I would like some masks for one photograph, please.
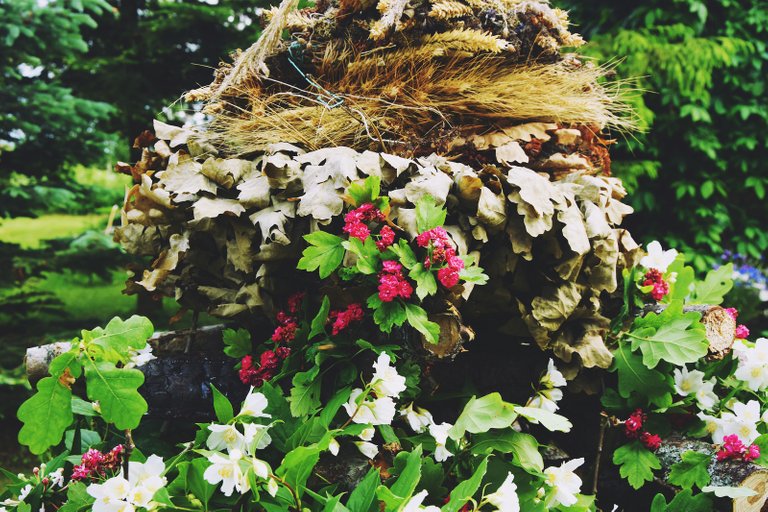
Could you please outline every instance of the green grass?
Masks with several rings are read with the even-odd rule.
[[[105,229],[108,216],[100,213],[86,215],[49,214],[34,218],[22,217],[0,220],[0,241],[19,244],[24,248],[30,249],[39,248],[43,240],[75,236],[89,229]]]

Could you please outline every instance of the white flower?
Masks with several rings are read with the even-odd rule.
[[[714,392],[715,381],[713,380],[703,381],[699,389],[696,391],[695,396],[697,403],[702,410],[711,410],[719,400],[719,398]]]
[[[242,494],[249,490],[250,486],[240,463],[244,455],[238,450],[232,450],[227,457],[220,453],[215,453],[209,456],[208,461],[212,463],[205,471],[203,475],[204,478],[209,484],[216,485],[221,482],[221,490],[224,495],[231,496],[235,489]]]
[[[513,475],[510,471],[504,481],[495,492],[485,497],[485,500],[490,504],[496,507],[497,512],[519,512],[520,508],[519,499],[516,492],[517,487],[513,480],[515,479]]]
[[[132,504],[125,501],[131,491],[131,486],[128,480],[119,475],[105,481],[103,484],[91,484],[86,488],[87,493],[96,499],[92,507],[93,512],[112,512],[116,511],[127,512],[131,512],[135,509]]]
[[[338,442],[335,438],[332,438],[329,442],[328,450],[332,455],[337,456],[339,452],[340,448],[340,444]]]
[[[371,441],[373,438],[375,434],[375,430],[373,427],[369,427],[362,430],[358,436],[361,440],[366,441]]]
[[[562,399],[563,395],[562,390],[555,388],[549,389],[542,390],[529,400],[528,405],[530,407],[537,408],[554,413],[559,409],[557,402]],[[538,423],[538,420],[528,420],[532,423]]]
[[[429,493],[425,490],[421,491],[412,497],[405,503],[404,507],[400,509],[403,512],[440,512],[440,508],[435,506],[422,506],[422,503]]]
[[[640,265],[647,269],[656,269],[663,273],[664,273],[677,256],[678,252],[674,249],[664,251],[658,241],[653,241],[647,245],[647,255],[640,260]]]
[[[128,497],[128,501],[133,505],[141,507],[148,508],[154,494],[147,489],[141,486],[132,489],[129,493]]]
[[[549,358],[547,372],[541,380],[541,384],[547,387],[562,387],[567,385],[567,382],[563,375],[557,368],[553,360],[554,359]]]
[[[404,376],[399,375],[396,368],[390,365],[391,360],[388,354],[382,352],[373,366],[374,372],[371,382],[372,387],[378,397],[388,397],[397,398],[406,388],[406,380]]]
[[[211,432],[206,442],[207,445],[210,450],[221,450],[226,449],[231,452],[233,450],[244,451],[246,443],[244,435],[238,431],[235,425],[222,425],[212,424],[207,427]]]
[[[275,497],[279,489],[278,481],[273,478],[268,479],[267,488],[267,492],[271,495],[269,496]]]
[[[698,391],[703,382],[704,373],[698,370],[689,371],[685,366],[680,369],[676,368],[673,372],[676,392],[682,396],[687,396]]]
[[[363,455],[370,459],[375,458],[378,454],[379,450],[376,444],[370,442],[364,441],[355,441],[354,444]]]
[[[721,415],[718,427],[713,435],[713,441],[717,444],[722,443],[725,436],[730,435],[737,435],[742,442],[747,445],[751,444],[760,435],[757,429],[758,424],[761,420],[760,405],[757,400],[751,400],[745,404],[738,402],[733,403],[731,407],[732,413],[728,412]]]
[[[270,418],[272,416],[264,412],[264,411],[269,404],[265,395],[259,392],[253,393],[253,387],[251,387],[248,395],[245,399],[242,407],[239,416],[245,416]]]
[[[266,462],[254,457],[251,460],[251,462],[255,475],[263,479],[268,479],[270,472],[270,467]]]
[[[167,481],[163,474],[165,470],[165,465],[161,457],[154,455],[150,455],[144,463],[134,462],[129,462],[129,470],[128,468],[129,481],[132,486],[140,487],[148,493],[150,500],[158,490],[166,485]]]
[[[124,367],[129,368],[142,366],[152,360],[157,359],[153,354],[151,345],[147,344],[143,349],[137,350],[132,351],[131,357]]]
[[[252,423],[243,424],[244,432],[244,441],[246,450],[249,454],[253,454],[253,450],[260,450],[266,448],[271,443],[272,439],[268,432],[269,426]]]
[[[33,488],[31,484],[28,484],[22,488],[19,493],[18,500],[19,502],[23,502],[26,497],[28,496],[32,489]]]
[[[404,416],[410,427],[417,433],[422,433],[427,430],[430,424],[434,423],[433,417],[429,411],[416,407],[414,410],[414,404],[412,403],[400,410],[400,415]]]
[[[738,379],[744,382],[754,391],[760,391],[768,387],[768,339],[764,338],[758,338],[752,348],[742,340],[739,341],[734,344],[734,353],[738,359],[738,366],[734,376]]]
[[[584,458],[577,458],[562,464],[558,467],[549,467],[544,470],[546,478],[545,483],[552,488],[552,492],[547,500],[547,507],[554,507],[560,505],[569,506],[574,505],[577,501],[576,494],[579,493],[582,482],[578,475],[573,471],[584,463]]]
[[[436,448],[434,453],[434,457],[437,462],[443,462],[453,455],[447,448],[446,444],[448,437],[448,431],[454,426],[448,423],[444,422],[440,424],[433,424],[429,426],[429,433],[435,440],[436,444]]]
[[[367,399],[358,406],[356,401],[363,393],[362,389],[357,388],[353,390],[347,403],[343,406],[354,422],[360,424],[366,424],[377,425],[390,424],[394,418],[396,411],[394,400],[390,397],[385,396],[377,398],[373,400]]]

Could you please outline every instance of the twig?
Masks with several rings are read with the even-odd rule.
[[[608,424],[608,419],[605,413],[601,412],[599,437],[596,451],[592,487],[592,495],[596,495],[598,486],[599,474],[600,465],[604,442],[605,434]]]
[[[129,478],[129,460],[133,450],[135,447],[132,437],[132,433],[131,429],[125,429],[125,453],[123,463],[123,469],[124,477],[127,481]]]

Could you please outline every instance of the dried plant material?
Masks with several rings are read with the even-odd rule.
[[[220,199],[202,198],[194,203],[193,207],[195,220],[208,219],[214,218],[226,214],[238,216],[246,210],[237,200],[229,199]]]
[[[197,194],[201,192],[215,193],[217,187],[216,183],[211,180],[201,172],[202,166],[203,165],[188,157],[181,159],[176,165],[169,165],[167,169],[159,174],[161,175],[164,189],[174,194]]]
[[[495,153],[497,161],[504,164],[523,163],[529,162],[529,158],[528,156],[518,142],[514,141],[510,141],[503,145],[497,147]]]
[[[245,175],[251,171],[252,166],[252,162],[246,160],[230,159],[224,159],[212,157],[204,161],[202,165],[201,171],[204,175],[225,188],[229,189]]]
[[[485,52],[498,53],[504,50],[508,47],[508,43],[504,40],[490,33],[472,29],[462,29],[432,34],[423,38],[421,42],[426,48],[439,49],[441,55],[446,51],[462,51],[471,54],[476,54]],[[450,1],[447,3],[462,5],[457,2]]]
[[[404,12],[408,4],[408,0],[378,0],[377,10],[381,13],[381,18],[373,23],[370,29],[370,38],[377,41],[382,39],[388,34],[391,29],[398,30],[402,27],[400,22]]]
[[[433,3],[429,12],[430,17],[441,20],[449,20],[466,16],[474,13],[471,7],[455,0],[440,0],[440,1]]]
[[[175,234],[170,236],[168,249],[164,250],[152,264],[152,270],[145,270],[141,281],[136,282],[149,291],[155,291],[160,283],[177,267],[179,260],[190,247],[189,242],[189,233],[183,234]]]

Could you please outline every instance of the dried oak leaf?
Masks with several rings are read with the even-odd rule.
[[[226,159],[211,157],[204,161],[201,168],[201,172],[213,181],[227,189],[230,189],[236,183],[240,182],[242,177],[250,172],[254,164],[253,161],[237,159]]]
[[[216,198],[214,199],[204,197],[197,200],[193,206],[194,221],[198,221],[204,219],[211,219],[223,215],[229,215],[238,217],[246,210],[237,200]]]
[[[305,166],[302,177],[302,183],[305,194],[300,198],[297,214],[301,216],[308,216],[319,221],[330,221],[332,217],[340,214],[343,209],[343,192],[352,181],[359,178],[356,161],[358,153],[350,148],[342,147],[325,148],[302,155],[297,156],[296,160],[303,164],[310,164]]]
[[[171,193],[178,195],[191,194],[198,194],[203,191],[214,195],[218,186],[201,172],[201,164],[188,157],[180,158],[177,164],[173,164],[169,163],[168,167],[158,175],[160,184],[163,188]]]
[[[176,147],[183,144],[186,144],[188,139],[194,132],[191,130],[181,127],[174,126],[157,120],[153,120],[153,127],[157,138],[169,141],[170,147]]]
[[[136,282],[148,291],[155,291],[160,283],[176,268],[183,254],[189,250],[189,232],[181,234],[173,234],[169,239],[169,246],[161,252],[157,259],[152,264],[152,270],[144,270],[142,280]]]
[[[277,202],[273,205],[256,212],[249,217],[254,226],[259,226],[261,231],[262,239],[262,251],[264,245],[273,243],[281,245],[289,245],[291,242],[287,235],[287,231],[286,224],[288,220],[294,218],[296,214],[296,204],[292,202],[284,201],[282,202]]]

